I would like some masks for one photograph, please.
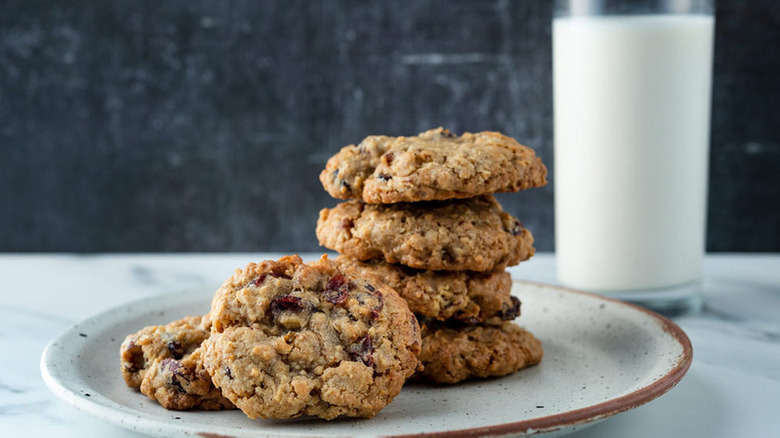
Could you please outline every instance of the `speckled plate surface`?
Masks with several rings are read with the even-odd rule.
[[[689,367],[692,357],[690,341],[678,326],[658,315],[630,305],[595,295],[547,285],[515,282],[512,293],[522,300],[522,315],[517,321],[543,341],[545,356],[541,364],[506,377],[441,387],[408,383],[396,399],[373,419],[350,419],[327,422],[309,418],[290,421],[249,420],[240,411],[200,412],[167,411],[138,392],[126,387],[119,370],[118,347],[126,335],[147,325],[162,324],[189,314],[202,314],[207,311],[214,288],[154,297],[104,312],[73,327],[51,342],[43,353],[40,370],[48,386],[61,399],[102,420],[155,436],[254,437],[418,436],[428,434],[443,437],[563,435],[643,404],[663,394],[677,384]]]

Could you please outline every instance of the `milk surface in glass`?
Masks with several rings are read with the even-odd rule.
[[[658,288],[699,280],[704,247],[713,34],[714,20],[711,15],[657,15],[564,17],[554,19],[553,25],[556,245],[560,281],[567,285],[590,290],[609,291]]]

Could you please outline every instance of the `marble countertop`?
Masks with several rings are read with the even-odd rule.
[[[248,261],[275,258],[278,254],[81,255],[0,255],[0,431],[2,436],[113,437],[137,437],[141,435],[96,420],[55,398],[45,386],[39,372],[39,360],[44,347],[51,339],[76,322],[114,306],[150,296],[174,292],[209,284],[218,284],[237,267],[243,267]],[[780,425],[780,254],[719,254],[706,256],[704,273],[704,310],[699,314],[674,318],[692,339],[694,359],[689,372],[679,385],[662,397],[639,408],[616,416],[570,436],[575,437],[776,437]],[[530,261],[509,269],[515,278],[556,284],[553,254],[539,254]]]

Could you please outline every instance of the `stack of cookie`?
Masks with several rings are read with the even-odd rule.
[[[439,127],[412,137],[369,136],[358,145],[347,146],[329,160],[319,179],[332,197],[349,200],[331,209],[321,210],[316,234],[321,245],[339,252],[342,266],[362,277],[389,285],[402,296],[419,319],[422,331],[422,350],[420,359],[425,368],[416,377],[440,383],[453,383],[475,377],[502,376],[539,362],[542,356],[541,344],[532,334],[510,321],[520,315],[520,301],[510,295],[512,282],[505,268],[530,258],[534,253],[532,235],[521,223],[503,210],[492,193],[517,191],[546,184],[546,168],[532,150],[519,144],[513,139],[495,132],[467,133],[458,137]]]

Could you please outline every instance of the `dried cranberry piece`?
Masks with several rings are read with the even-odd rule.
[[[301,298],[299,297],[288,295],[282,295],[277,297],[271,302],[270,307],[272,313],[278,313],[284,311],[290,311],[297,312],[303,310],[303,306]]]
[[[335,169],[332,173],[332,179],[335,183],[340,185],[342,189],[347,190],[345,191],[350,191],[351,189],[350,185],[345,181],[341,179],[338,177],[339,173],[339,169]]]
[[[515,219],[514,224],[511,230],[509,231],[515,236],[517,236],[521,234],[524,228],[523,224],[520,221]]]
[[[259,286],[265,280],[267,276],[266,274],[261,274],[261,275],[251,282],[251,284],[255,286]]]
[[[387,165],[390,166],[392,163],[394,159],[394,153],[392,152],[387,152],[383,157]]]
[[[334,290],[342,288],[348,283],[346,279],[343,275],[337,274],[329,279],[326,286],[326,290]]]
[[[349,283],[343,275],[338,274],[333,276],[329,279],[324,292],[323,293],[323,299],[333,304],[338,305],[343,304],[349,297],[348,290],[349,292]]]
[[[189,368],[185,367],[177,360],[168,358],[163,360],[161,363],[161,367],[163,371],[168,370],[171,374],[166,383],[181,393],[185,393],[187,392],[182,385],[180,379],[189,382],[192,380],[192,372]]]
[[[500,315],[503,320],[511,320],[516,318],[520,315],[521,309],[521,303],[519,299],[511,295],[510,297],[512,304],[511,306],[504,303],[501,310]]]
[[[377,298],[379,302],[376,306],[371,309],[371,316],[373,320],[375,320],[379,319],[380,313],[383,308],[384,302],[383,296],[381,292],[379,291],[375,291],[373,292]]]
[[[180,381],[174,376],[167,381],[168,385],[172,387],[181,393],[185,393],[187,392],[183,387]]]
[[[350,345],[347,351],[351,360],[362,361],[367,366],[374,366],[375,364],[372,354],[374,350],[373,342],[368,334],[354,344]]]
[[[183,365],[177,360],[169,358],[161,360],[161,366],[163,370],[167,369],[173,373],[180,376]]]
[[[377,176],[378,179],[384,181],[388,181],[392,179],[392,176],[385,173],[379,173]]]
[[[284,267],[274,267],[271,271],[267,273],[263,273],[250,283],[251,285],[258,286],[265,281],[265,279],[269,276],[276,278],[281,278],[290,279],[291,277],[284,272]]]
[[[367,292],[358,293],[357,298],[361,304],[366,304],[366,298],[371,296],[375,297],[378,302],[375,306],[370,309],[371,318],[374,320],[377,320],[384,305],[384,300],[382,292],[376,289],[375,287],[368,283],[366,283],[365,288]]]
[[[354,221],[350,218],[343,218],[340,225],[342,229],[348,230],[354,227]]]
[[[482,322],[482,319],[477,316],[471,315],[468,316],[464,315],[455,315],[454,318],[458,321],[466,325],[471,326],[479,324]]]
[[[180,342],[175,340],[171,340],[173,341],[168,342],[167,346],[172,355],[174,359],[181,359],[185,352]]]
[[[234,377],[231,370],[228,366],[224,366],[224,374],[231,380],[235,379],[234,378]]]

